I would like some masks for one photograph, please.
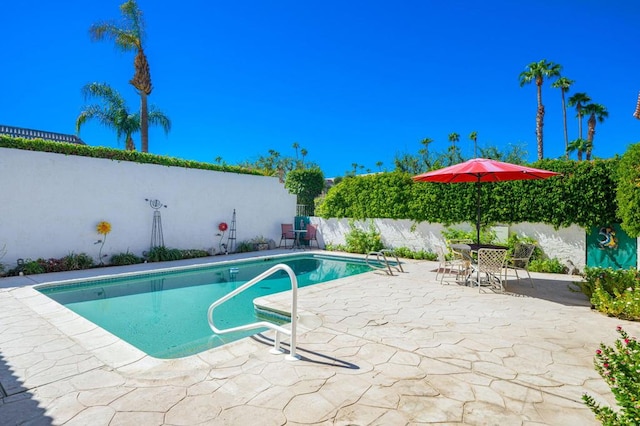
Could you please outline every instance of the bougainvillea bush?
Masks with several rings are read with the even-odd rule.
[[[640,344],[635,337],[631,337],[620,326],[616,329],[620,336],[612,347],[602,344],[596,352],[594,363],[596,370],[610,387],[619,407],[619,412],[609,407],[598,404],[593,397],[587,394],[583,394],[583,400],[603,425],[640,425]]]

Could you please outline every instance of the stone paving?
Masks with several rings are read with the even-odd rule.
[[[301,289],[298,296],[301,322],[298,343],[299,361],[285,361],[283,355],[271,355],[271,331],[186,358],[162,361],[148,356],[33,290],[33,281],[46,282],[47,276],[0,279],[0,424],[59,425],[355,425],[598,425],[580,397],[586,391],[603,403],[614,404],[612,395],[593,367],[593,355],[600,342],[611,344],[617,336],[614,328],[620,324],[633,335],[640,336],[640,324],[608,318],[590,309],[586,297],[567,288],[577,277],[532,273],[535,284],[510,282],[505,295],[435,281],[436,262],[408,260],[404,273],[391,277],[375,272]],[[291,297],[276,294],[260,300],[259,304],[284,309]]]

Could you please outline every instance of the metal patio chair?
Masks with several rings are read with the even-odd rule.
[[[517,281],[521,280],[517,271],[525,271],[527,274],[531,285],[533,288],[533,281],[528,270],[528,265],[536,246],[535,244],[516,243],[513,254],[507,257],[505,262],[504,277],[507,281],[507,276],[509,271],[514,271]]]
[[[283,240],[284,242],[285,248],[289,248],[287,246],[287,240],[291,240],[292,242],[292,248],[295,243],[296,236],[294,230],[293,224],[281,224],[281,239],[278,247],[282,247]]]
[[[439,283],[450,282],[444,278],[448,276],[453,277],[455,282],[458,283],[464,282],[468,273],[470,265],[467,259],[461,256],[455,256],[451,254],[448,255],[444,247],[440,245],[435,246],[439,262],[436,277],[436,281],[440,276]]]
[[[304,242],[305,240],[311,249],[312,245],[312,241],[315,241],[317,248],[319,248],[319,244],[317,238],[317,228],[316,226],[311,224],[307,224],[306,229],[306,233],[303,233],[302,238]]]
[[[507,249],[496,249],[482,248],[478,250],[477,258],[477,262],[472,264],[472,274],[470,278],[473,283],[477,284],[480,292],[483,285],[487,285],[493,288],[497,288],[504,293],[504,287],[502,277]]]

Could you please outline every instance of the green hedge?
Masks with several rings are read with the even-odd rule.
[[[585,227],[617,221],[616,184],[616,171],[619,159],[576,162],[569,160],[545,160],[534,163],[530,166],[560,172],[562,176],[541,180],[483,183],[481,189],[482,223],[502,223],[540,222],[559,227],[574,224]],[[375,218],[409,219],[448,225],[463,222],[476,222],[476,185],[471,183],[450,184],[413,182],[409,173],[391,172],[364,176],[346,178],[332,188],[316,209],[318,215],[325,217],[364,219]]]
[[[33,139],[15,138],[3,135],[0,135],[0,147],[35,151],[48,152],[67,155],[72,155],[97,158],[109,159],[119,161],[127,161],[140,163],[208,170],[243,174],[262,175],[261,172],[231,165],[218,165],[210,163],[200,162],[134,151],[123,150],[104,147],[99,147],[68,143],[47,141],[40,139]]]

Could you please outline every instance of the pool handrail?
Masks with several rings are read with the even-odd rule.
[[[387,255],[394,257],[396,263],[393,267],[395,269],[399,272],[404,272],[401,263],[396,255],[395,251],[388,249],[383,249],[379,251],[373,251],[369,252],[366,256],[365,261],[369,266],[375,269],[383,270],[389,275],[393,276],[393,275],[392,266],[387,258]],[[376,263],[369,263],[369,257],[374,255],[376,256]],[[385,266],[378,266],[379,263]]]
[[[297,327],[298,318],[297,315],[297,295],[298,285],[297,278],[291,267],[285,264],[277,264],[231,292],[212,303],[208,310],[207,317],[210,328],[217,334],[222,334],[265,327],[274,330],[276,334],[274,341],[274,348],[270,351],[273,353],[281,353],[285,352],[280,348],[280,333],[291,336],[290,351],[284,358],[290,361],[298,360],[300,358],[296,353]],[[266,278],[280,270],[284,270],[289,276],[291,282],[292,290],[291,319],[291,326],[290,330],[283,327],[277,324],[266,321],[261,321],[225,329],[218,329],[214,323],[213,312],[215,308],[231,298]]]

